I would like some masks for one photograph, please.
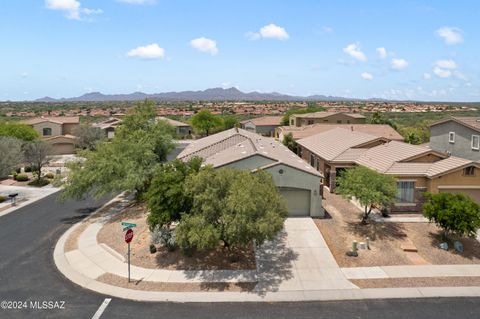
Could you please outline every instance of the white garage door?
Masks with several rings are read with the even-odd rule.
[[[460,189],[454,188],[456,189],[441,189],[438,191],[443,192],[454,193],[454,194],[458,193],[462,193],[468,195],[478,203],[480,203],[480,189]]]
[[[301,189],[291,188],[282,188],[282,186],[279,190],[282,196],[286,199],[289,216],[310,216],[310,191]]]

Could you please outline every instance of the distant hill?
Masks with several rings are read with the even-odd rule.
[[[228,89],[220,88],[212,88],[201,91],[191,91],[171,92],[148,94],[140,92],[136,92],[129,94],[105,94],[98,92],[93,92],[84,94],[78,97],[55,99],[50,97],[46,97],[35,100],[37,102],[88,101],[92,102],[113,101],[133,101],[142,100],[146,98],[161,101],[261,101],[265,100],[270,101],[297,101],[301,100],[310,101],[351,101],[356,99],[349,99],[341,97],[318,95],[313,95],[305,97],[299,96],[293,96],[274,92],[270,93],[253,92],[245,93],[233,87]]]

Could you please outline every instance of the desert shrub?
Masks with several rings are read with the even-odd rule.
[[[48,185],[50,183],[47,179],[43,179],[43,178],[41,179],[36,179],[31,182],[28,183],[29,186],[40,187],[42,187]]]
[[[157,226],[155,228],[151,234],[151,238],[153,243],[155,244],[159,244],[165,247],[170,251],[173,251],[176,247],[175,232],[170,229],[165,227],[161,227]]]
[[[25,166],[24,171],[27,172],[32,172],[32,167],[30,166]]]
[[[28,181],[29,179],[29,177],[25,174],[18,174],[15,176],[15,180],[17,180],[19,182]]]
[[[6,199],[6,197],[0,195],[0,203],[4,202]]]
[[[46,174],[45,173],[44,177],[50,179],[52,179],[56,176],[52,173],[50,172]]]
[[[154,244],[150,244],[149,249],[150,253],[153,254],[157,252],[156,246]]]

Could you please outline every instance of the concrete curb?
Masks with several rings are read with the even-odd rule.
[[[262,291],[244,292],[168,292],[135,290],[106,284],[87,277],[74,270],[70,265],[65,255],[64,248],[68,236],[82,224],[78,223],[67,230],[58,240],[53,253],[54,261],[57,268],[67,279],[82,287],[102,294],[124,299],[139,301],[168,302],[281,302],[304,301],[327,301],[350,300],[385,299],[416,298],[455,297],[480,297],[480,287],[429,287],[407,288],[391,288],[324,290],[299,290],[266,292]],[[104,205],[95,212],[91,216],[119,198],[121,194]]]

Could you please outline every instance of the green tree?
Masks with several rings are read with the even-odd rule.
[[[30,126],[25,124],[17,123],[0,123],[0,136],[7,136],[14,137],[21,140],[26,141],[32,141],[36,140],[39,136],[38,132]]]
[[[319,106],[314,102],[308,102],[307,107],[308,108],[298,109],[293,109],[286,112],[282,118],[281,123],[281,125],[287,126],[290,125],[290,116],[294,114],[299,114],[312,113],[317,112],[326,111],[326,108]]]
[[[204,109],[195,114],[191,119],[191,124],[195,131],[201,134],[205,134],[207,136],[214,130],[219,128],[223,125],[222,120],[219,116],[213,114],[208,110]]]
[[[425,193],[426,202],[423,206],[423,214],[431,222],[435,222],[436,225],[444,230],[444,238],[447,239],[449,234],[454,234],[460,236],[466,236],[475,237],[477,232],[480,228],[480,206],[468,196],[461,194],[441,193],[435,194],[429,193]]]
[[[13,169],[17,167],[23,160],[22,141],[16,138],[12,137],[4,136],[0,136],[0,178],[9,175]]]
[[[396,130],[397,128],[397,126],[395,122],[390,119],[388,119],[381,113],[377,111],[378,112],[373,113],[370,119],[370,124],[386,124],[390,126]]]
[[[198,173],[201,167],[202,159],[198,157],[194,157],[186,163],[177,159],[159,166],[156,170],[148,191],[146,194],[147,205],[149,210],[149,214],[147,220],[151,230],[155,229],[157,226],[162,227],[168,226],[173,222],[177,222],[181,219],[181,214],[189,213],[192,205],[192,198],[186,194],[185,181],[189,175]]]
[[[244,247],[253,242],[258,246],[267,240],[271,240],[282,229],[284,220],[287,214],[285,203],[274,184],[271,175],[263,171],[252,173],[244,170],[228,169],[221,169],[215,170],[208,166],[195,175],[190,175],[187,179],[186,186],[187,194],[193,198],[191,212],[183,215],[176,229],[176,239],[179,246],[184,248],[209,249],[217,247],[220,241],[224,242],[224,247],[230,248],[237,247]]]
[[[374,207],[385,207],[393,202],[396,196],[397,189],[395,177],[383,174],[362,166],[359,166],[354,168],[348,169],[341,176],[337,178],[338,185],[335,191],[340,194],[345,198],[350,199],[356,199],[364,208],[361,220],[363,224],[367,223],[370,213]]]
[[[45,142],[41,141],[35,141],[24,144],[24,157],[26,162],[29,163],[33,171],[36,176],[38,185],[40,185],[42,167],[49,162],[48,155],[51,148],[50,145]]]
[[[105,138],[105,134],[100,128],[91,126],[86,124],[81,124],[73,133],[77,138],[76,143],[76,147],[84,149],[94,150],[98,142]]]
[[[128,191],[135,191],[137,196],[141,196],[148,187],[157,165],[165,161],[168,154],[174,147],[172,139],[174,132],[173,128],[164,121],[155,122],[155,114],[152,103],[147,100],[138,104],[131,113],[125,116],[121,126],[119,126],[114,137],[109,141],[98,142],[95,151],[85,150],[78,152],[85,160],[69,163],[70,173],[61,195],[61,199],[73,198],[79,199],[90,193],[97,198],[113,192]]]
[[[239,123],[238,119],[235,116],[229,115],[222,117],[223,123],[222,127],[223,127],[224,130],[230,129],[236,127],[238,127]]]
[[[296,154],[297,152],[297,144],[294,139],[292,133],[289,133],[284,136],[282,143],[286,146],[293,152]]]

